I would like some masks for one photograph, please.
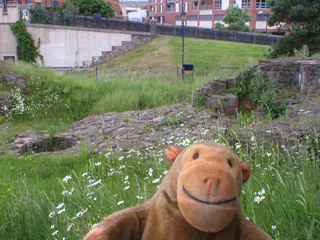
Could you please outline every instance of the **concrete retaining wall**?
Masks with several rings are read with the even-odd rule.
[[[37,44],[40,37],[40,52],[44,57],[44,65],[48,67],[78,67],[83,66],[83,62],[88,61],[92,61],[92,56],[100,56],[103,51],[111,51],[113,46],[121,46],[123,41],[131,41],[131,33],[121,33],[118,31],[109,31],[97,29],[93,30],[82,28],[46,25],[27,24],[28,30]],[[37,63],[41,64],[40,59]]]

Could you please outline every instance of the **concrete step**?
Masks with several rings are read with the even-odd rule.
[[[102,56],[93,56],[92,58],[92,62],[90,66],[93,67],[99,64],[100,63],[108,61],[125,53],[134,49],[139,46],[143,45],[148,42],[152,40],[152,38],[148,36],[138,35],[133,34],[132,36],[132,40],[130,41],[123,41],[121,46],[114,46],[112,47],[112,51],[102,51]],[[84,61],[84,64],[88,65],[87,61],[86,64]]]

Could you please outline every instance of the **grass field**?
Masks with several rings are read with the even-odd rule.
[[[164,149],[159,149],[155,146],[140,152],[133,148],[127,152],[114,152],[107,149],[104,154],[90,154],[84,145],[79,153],[65,155],[49,155],[43,156],[27,155],[18,157],[5,153],[0,156],[0,239],[12,240],[57,239],[80,239],[97,223],[106,216],[114,212],[143,202],[152,196],[169,168],[163,159]],[[65,131],[72,123],[90,115],[111,111],[141,110],[140,109],[192,101],[192,92],[209,79],[197,78],[183,82],[179,79],[156,79],[152,80],[137,78],[96,79],[82,76],[57,75],[47,69],[23,63],[7,63],[0,68],[0,72],[12,71],[26,76],[28,80],[29,90],[11,92],[3,84],[0,91],[10,93],[15,104],[9,115],[0,119],[0,146],[5,146],[7,141],[15,134],[28,129],[48,130],[54,133]],[[313,134],[289,147],[279,143],[261,142],[253,135],[250,144],[245,146],[240,144],[236,135],[213,134],[212,141],[218,141],[227,145],[237,153],[240,159],[249,163],[252,168],[252,177],[244,186],[242,197],[243,214],[261,227],[275,239],[300,240],[313,240],[320,239],[320,215],[319,206],[320,194],[319,134],[316,130]],[[167,38],[172,42],[163,45],[172,47],[173,54],[167,53],[172,62],[179,61],[179,40]],[[193,60],[200,64],[202,60],[206,61],[213,56],[204,52],[186,56],[186,62]],[[144,59],[147,53],[130,57],[128,53],[124,64],[141,63],[138,59]],[[187,130],[185,135],[169,144],[182,144],[189,136]],[[238,46],[228,53],[234,55],[226,60],[228,65],[236,57]],[[255,46],[244,44],[249,56]],[[187,49],[193,45],[187,38]],[[211,133],[219,132],[214,129],[207,129]],[[159,47],[155,44],[154,51]],[[158,59],[154,55],[150,58]]]
[[[247,64],[250,57],[254,63],[261,59],[265,59],[264,55],[270,47],[269,46],[240,43],[189,38],[185,38],[185,63],[193,64],[197,67],[205,67],[206,65],[210,67],[237,66],[239,67]],[[145,67],[149,66],[156,67],[173,67],[181,64],[182,44],[181,38],[171,37],[159,37],[146,44],[135,49],[121,56],[98,66],[101,67],[119,67],[126,66]]]

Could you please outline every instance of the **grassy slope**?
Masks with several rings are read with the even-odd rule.
[[[199,39],[185,38],[185,63],[191,63],[198,67],[202,67],[207,66],[211,67],[218,66],[243,66],[247,63],[249,58],[252,58],[253,62],[256,62],[260,59],[264,59],[263,53],[267,53],[269,46],[247,44],[222,41],[218,41]],[[169,37],[159,37],[146,44],[116,58],[100,65],[100,67],[117,67],[126,66],[145,67],[149,65],[153,67],[163,67],[176,66],[181,64],[181,49],[182,43],[181,38]]]

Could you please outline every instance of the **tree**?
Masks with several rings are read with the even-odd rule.
[[[88,15],[101,14],[102,17],[106,17],[110,18],[114,16],[114,11],[111,6],[110,6],[103,0],[70,0],[64,4],[63,5],[63,6],[67,6],[69,4],[79,7],[79,14],[82,15]]]
[[[52,7],[46,8],[41,8],[37,6],[33,7],[29,9],[31,16],[31,23],[53,24],[56,25],[75,25],[75,18],[77,14],[78,16],[79,9],[78,7],[71,4],[69,4],[63,7],[51,8]]]
[[[270,0],[269,4],[271,9],[274,14],[269,18],[268,24],[272,26],[286,22],[285,23],[285,28],[289,33],[289,35],[279,40],[277,44],[272,49],[269,55],[272,58],[276,58],[282,55],[287,55],[289,56],[294,55],[294,49],[300,49],[306,44],[312,54],[320,51],[320,0]]]
[[[227,12],[226,16],[223,18],[223,22],[230,25],[224,28],[228,30],[241,31],[250,31],[250,27],[245,23],[253,20],[253,18],[251,14],[248,14],[248,10],[246,7],[242,12],[242,9],[237,6],[231,6],[227,9],[226,13]],[[221,29],[223,27],[222,26],[217,24],[216,27],[217,28]]]

